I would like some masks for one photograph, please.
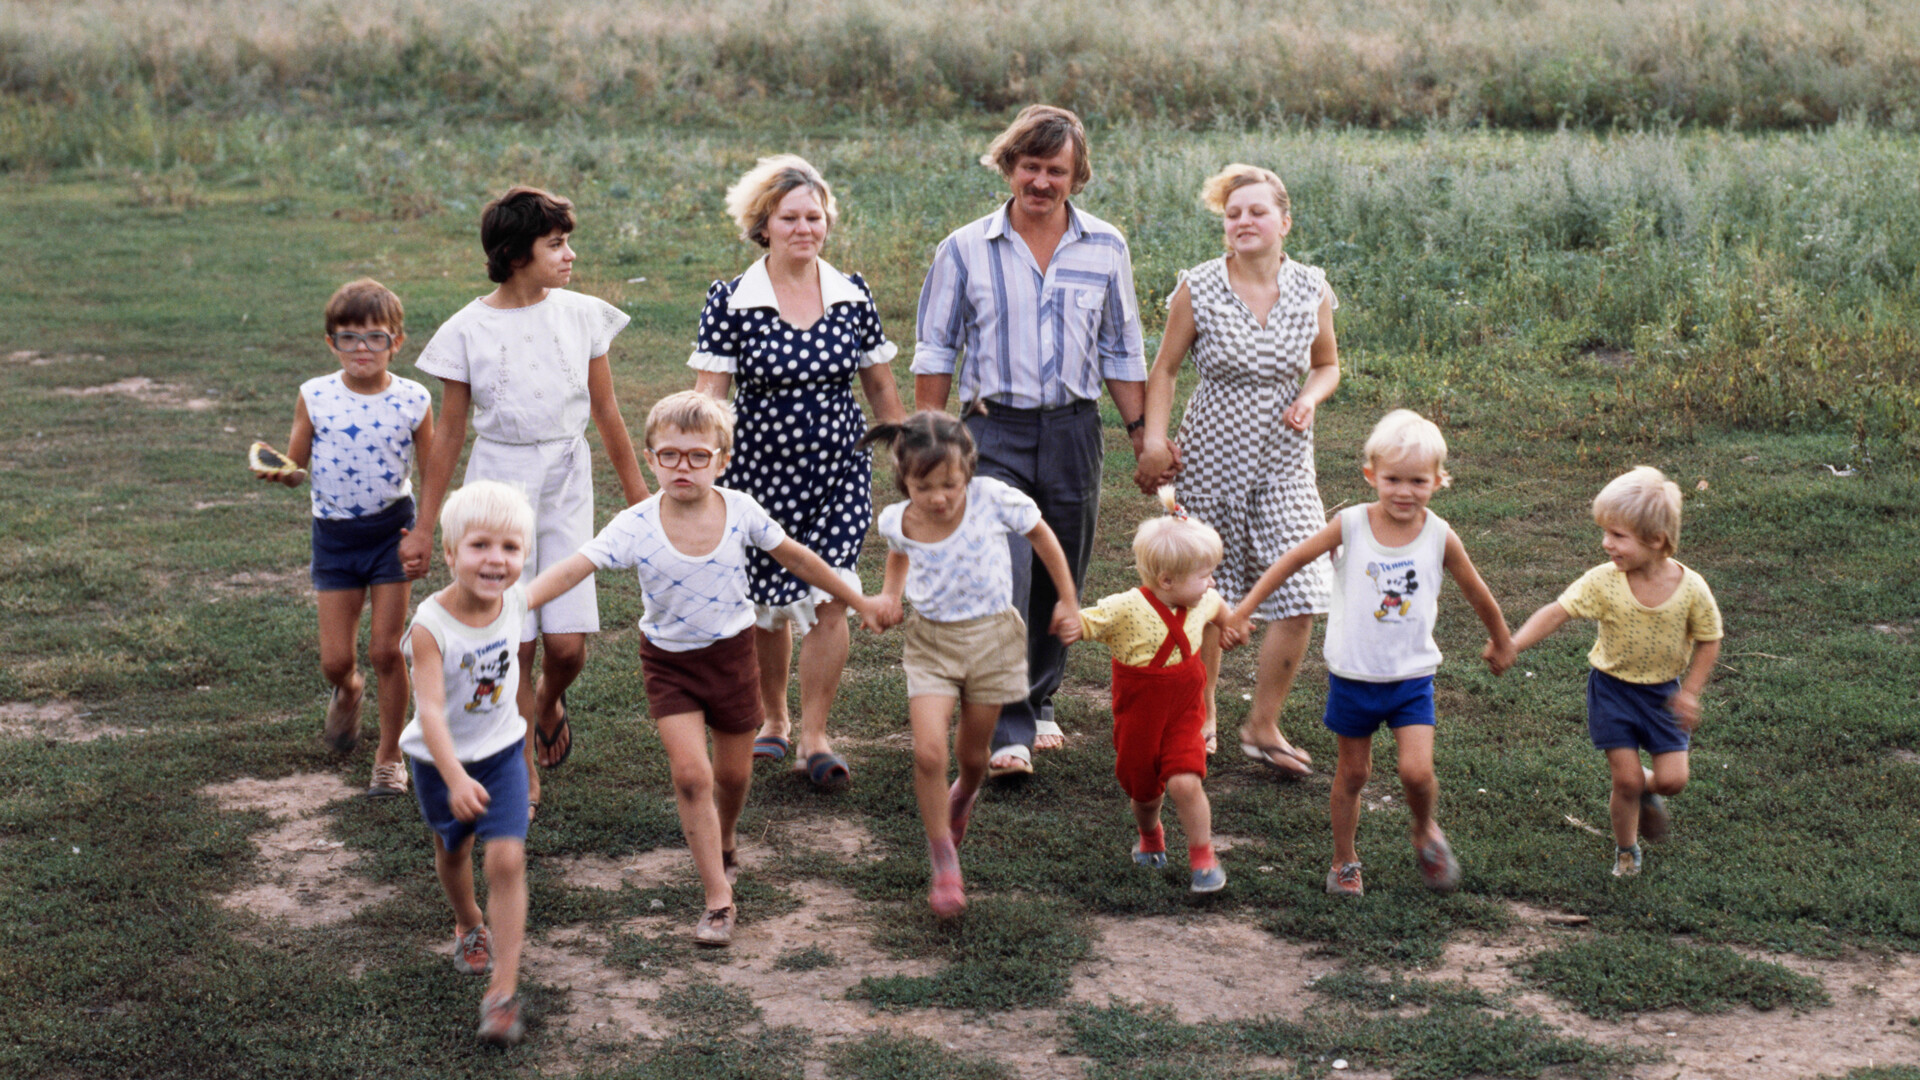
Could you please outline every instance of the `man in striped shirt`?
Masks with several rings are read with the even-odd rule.
[[[1120,231],[1068,202],[1091,178],[1085,132],[1077,116],[1064,109],[1034,104],[1023,111],[980,160],[1008,180],[1012,197],[994,212],[954,231],[937,248],[919,300],[914,370],[916,409],[946,409],[958,378],[960,408],[979,448],[978,473],[1005,481],[1034,498],[1065,551],[1077,586],[1083,585],[1095,535],[1103,450],[1099,397],[1104,383],[1138,455],[1142,444],[1146,369],[1128,246]],[[1050,703],[1064,670],[1065,646],[1048,632],[1056,591],[1023,537],[1011,536],[1015,605],[1027,622],[1030,694],[1004,708],[996,729],[990,773],[1031,772],[1031,749],[1058,747],[1063,740]]]

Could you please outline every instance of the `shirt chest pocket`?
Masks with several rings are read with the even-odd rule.
[[[1062,345],[1066,358],[1084,357],[1092,354],[1104,313],[1106,298],[1105,290],[1097,288],[1067,288],[1058,292],[1056,302],[1060,317]]]

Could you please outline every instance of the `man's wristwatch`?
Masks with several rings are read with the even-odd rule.
[[[1146,419],[1144,415],[1132,421],[1125,424],[1125,431],[1129,436],[1143,428],[1146,423]]]

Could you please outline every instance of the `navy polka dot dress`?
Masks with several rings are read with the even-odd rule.
[[[869,287],[858,274],[846,276],[864,299],[830,304],[814,326],[801,330],[782,320],[775,307],[730,307],[729,302],[741,279],[712,283],[701,318],[695,352],[734,360],[736,427],[734,453],[718,484],[750,494],[797,541],[835,568],[854,568],[872,518],[870,454],[853,448],[867,427],[851,385],[870,352],[891,355]],[[801,600],[811,588],[760,550],[752,549],[749,564],[751,598],[759,605],[782,606]]]

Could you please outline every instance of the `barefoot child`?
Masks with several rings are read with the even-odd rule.
[[[1516,652],[1538,643],[1571,618],[1595,619],[1600,629],[1591,653],[1586,700],[1592,744],[1606,755],[1612,777],[1610,812],[1615,841],[1614,876],[1636,876],[1643,866],[1639,837],[1658,841],[1667,833],[1669,820],[1662,796],[1678,794],[1689,781],[1689,737],[1700,721],[1698,698],[1717,660],[1723,634],[1720,613],[1702,576],[1675,560],[1682,508],[1680,489],[1656,469],[1640,466],[1608,483],[1591,507],[1609,561],[1592,569],[1529,618],[1512,640]],[[1652,769],[1641,766],[1640,750],[1650,754]]]
[[[571,203],[536,188],[515,187],[487,206],[481,221],[481,240],[496,289],[463,308],[436,330],[416,366],[444,381],[440,440],[425,462],[421,507],[423,520],[432,520],[463,448],[470,413],[476,436],[465,479],[497,479],[520,485],[535,505],[536,527],[528,553],[529,570],[536,575],[571,555],[593,534],[594,510],[591,458],[584,431],[591,418],[630,506],[649,495],[615,396],[607,353],[613,339],[629,322],[628,315],[598,298],[568,290],[575,254],[568,241],[575,224]],[[572,735],[562,696],[584,665],[586,636],[599,630],[599,614],[591,580],[529,617],[521,630],[520,663],[530,671],[538,639],[545,649],[539,679],[527,678],[520,687],[520,710],[528,720],[532,806],[540,804],[540,776],[533,764],[536,735],[539,767],[557,768],[572,752]],[[402,556],[424,572],[430,529],[402,544]]]
[[[1331,552],[1334,584],[1324,648],[1330,683],[1324,722],[1338,737],[1339,753],[1331,802],[1335,856],[1325,884],[1329,894],[1357,897],[1364,893],[1356,841],[1360,794],[1370,774],[1372,736],[1384,722],[1396,736],[1400,777],[1412,819],[1412,840],[1424,881],[1442,893],[1458,886],[1459,869],[1446,838],[1434,820],[1437,787],[1432,762],[1434,728],[1433,675],[1442,657],[1432,637],[1442,570],[1451,574],[1492,637],[1482,654],[1496,674],[1512,663],[1512,646],[1501,609],[1478,574],[1456,533],[1426,506],[1436,490],[1449,484],[1444,436],[1433,423],[1408,410],[1394,410],[1377,424],[1363,447],[1363,474],[1380,501],[1347,509],[1320,531],[1285,554],[1265,573],[1229,618],[1230,631],[1243,631],[1263,598],[1312,559]]]
[[[301,385],[287,455],[307,472],[265,477],[293,486],[310,476],[312,517],[312,579],[318,596],[320,667],[333,689],[324,727],[325,742],[343,755],[357,745],[365,681],[355,662],[361,610],[371,606],[370,663],[379,681],[379,739],[368,794],[371,798],[406,795],[407,777],[399,742],[410,690],[401,645],[410,597],[410,574],[402,565],[398,550],[414,521],[411,478],[417,455],[429,453],[433,429],[430,394],[420,383],[390,373],[389,365],[405,340],[403,310],[399,299],[380,283],[364,278],[339,287],[325,309],[326,339],[342,370]]]
[[[434,835],[436,872],[456,917],[455,968],[465,974],[492,976],[480,1006],[479,1038],[502,1046],[518,1042],[524,1032],[516,978],[526,919],[525,841],[528,825],[528,776],[523,754],[526,727],[516,708],[519,630],[527,604],[526,592],[519,584],[534,512],[519,491],[501,483],[477,480],[450,496],[439,518],[444,553],[453,581],[420,604],[404,646],[414,678],[416,713],[399,740],[412,765],[419,807]],[[475,837],[485,840],[488,905],[484,916],[475,899],[472,859]]]
[[[957,855],[978,790],[986,777],[991,742],[1002,705],[1027,698],[1027,628],[1012,604],[1011,562],[1006,534],[1023,534],[1046,567],[1059,594],[1049,629],[1069,644],[1080,635],[1076,591],[1064,552],[1033,499],[997,479],[974,476],[977,449],[965,425],[944,413],[921,410],[899,424],[878,424],[861,442],[890,444],[895,478],[908,500],[883,509],[878,528],[890,545],[880,606],[883,626],[901,622],[901,597],[912,603],[903,651],[914,752],[915,793],[927,835],[932,869],[929,902],[942,919],[960,914],[966,903]],[[948,725],[958,699],[962,718],[953,742],[959,769],[951,788],[947,785]]]
[[[1171,797],[1188,844],[1192,892],[1209,893],[1223,888],[1227,880],[1211,844],[1210,806],[1202,784],[1207,770],[1205,741],[1207,669],[1202,657],[1203,639],[1217,635],[1228,614],[1211,576],[1223,555],[1222,539],[1214,529],[1192,518],[1174,504],[1171,486],[1160,489],[1171,515],[1143,521],[1132,543],[1141,587],[1108,597],[1080,612],[1081,637],[1106,644],[1112,652],[1113,737],[1117,777],[1129,797],[1140,837],[1131,851],[1136,865],[1160,868],[1168,862],[1161,813],[1163,795]]]
[[[763,550],[788,570],[859,612],[868,626],[877,628],[872,603],[813,553],[790,539],[751,496],[714,486],[732,446],[733,418],[728,405],[696,390],[663,397],[650,411],[645,428],[646,454],[661,491],[620,514],[579,551],[538,576],[530,588],[530,602],[536,609],[601,570],[636,568],[643,594],[640,652],[647,702],[667,754],[683,830],[705,893],[705,912],[694,929],[698,944],[728,946],[736,917],[733,895],[737,822],[750,784],[754,738],[763,721],[746,556],[750,547]]]

